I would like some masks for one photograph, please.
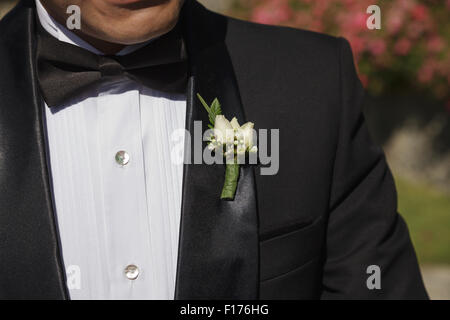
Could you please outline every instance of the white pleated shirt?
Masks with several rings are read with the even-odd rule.
[[[174,299],[182,190],[183,150],[175,147],[184,139],[180,135],[185,126],[186,108],[186,99],[184,95],[169,95],[143,86],[130,80],[116,79],[73,99],[65,105],[52,108],[45,106],[45,117],[50,167],[55,209],[67,279],[71,299]],[[37,6],[39,19],[45,30],[58,39],[84,48],[98,54],[102,54],[54,20],[37,0]],[[128,46],[118,54],[127,54],[141,46]],[[121,157],[115,156],[120,152]]]

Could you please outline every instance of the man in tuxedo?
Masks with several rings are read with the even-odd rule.
[[[355,72],[350,46],[346,40],[312,32],[239,21],[209,11],[194,0],[45,0],[23,0],[0,23],[0,201],[0,298],[7,299],[422,299],[427,298],[414,252],[405,223],[396,210],[395,185],[381,150],[371,142],[361,111],[363,90]],[[262,176],[258,167],[242,165],[235,198],[230,202],[219,199],[223,181],[224,165],[186,162],[183,166],[171,161],[172,132],[185,128],[189,134],[194,132],[194,121],[200,121],[206,129],[209,117],[195,95],[199,93],[208,101],[219,98],[225,117],[254,122],[257,129],[279,129],[279,173]],[[66,24],[68,5],[80,7],[81,29],[69,30]],[[182,155],[189,160],[190,150],[187,143]]]

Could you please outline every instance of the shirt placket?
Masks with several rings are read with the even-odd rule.
[[[119,299],[130,299],[137,295],[145,295],[145,291],[152,292],[150,277],[151,277],[151,266],[148,256],[150,252],[149,234],[147,216],[147,208],[145,186],[144,156],[140,126],[140,106],[138,90],[130,90],[117,94],[107,92],[99,94],[99,121],[101,121],[101,133],[100,154],[102,169],[103,204],[105,221],[105,246],[108,250],[109,286],[110,298]]]

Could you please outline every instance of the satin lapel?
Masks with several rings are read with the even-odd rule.
[[[184,172],[182,211],[176,292],[174,296],[178,299],[254,299],[258,297],[259,277],[258,227],[254,175],[252,167],[241,167],[237,192],[234,201],[220,201],[220,194],[224,179],[225,165],[185,164]],[[194,121],[201,121],[203,130],[207,130],[208,116],[196,97],[196,93],[200,93],[209,103],[216,97],[220,100],[224,114],[229,118],[236,116],[240,122],[244,123],[244,114],[232,65],[224,40],[226,29],[226,19],[207,11],[194,1],[187,1],[184,10],[184,27],[191,68],[191,74],[187,96],[187,118],[186,127],[192,136],[191,155],[193,159]]]
[[[0,299],[65,299],[67,295],[55,221],[53,212],[45,145],[42,111],[42,101],[37,88],[35,69],[35,39],[34,34],[35,16],[34,1],[23,1],[1,22],[0,47],[0,60],[3,64],[0,79],[0,222]]]

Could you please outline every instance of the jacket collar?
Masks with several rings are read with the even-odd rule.
[[[54,212],[46,151],[45,134],[42,111],[43,103],[39,93],[36,77],[35,48],[35,10],[33,1],[23,1],[0,22],[0,60],[5,62],[0,79],[0,101],[1,106],[0,121],[0,206],[0,299],[68,299],[65,283],[65,274],[61,257]]]
[[[255,299],[258,295],[259,276],[258,228],[254,172],[252,167],[242,166],[236,195],[233,201],[220,201],[220,193],[224,178],[225,165],[185,165],[184,174],[182,211],[176,292],[176,299]],[[210,12],[195,1],[186,1],[183,11],[184,27],[190,66],[190,78],[187,95],[187,112],[186,129],[194,136],[194,121],[202,121],[203,131],[207,128],[208,116],[195,95],[199,92],[209,103],[216,97],[220,100],[224,115],[230,119],[235,115],[240,123],[244,123],[245,117],[231,60],[225,44],[225,38],[227,30],[227,18]],[[192,144],[191,155],[192,157],[194,144]]]

